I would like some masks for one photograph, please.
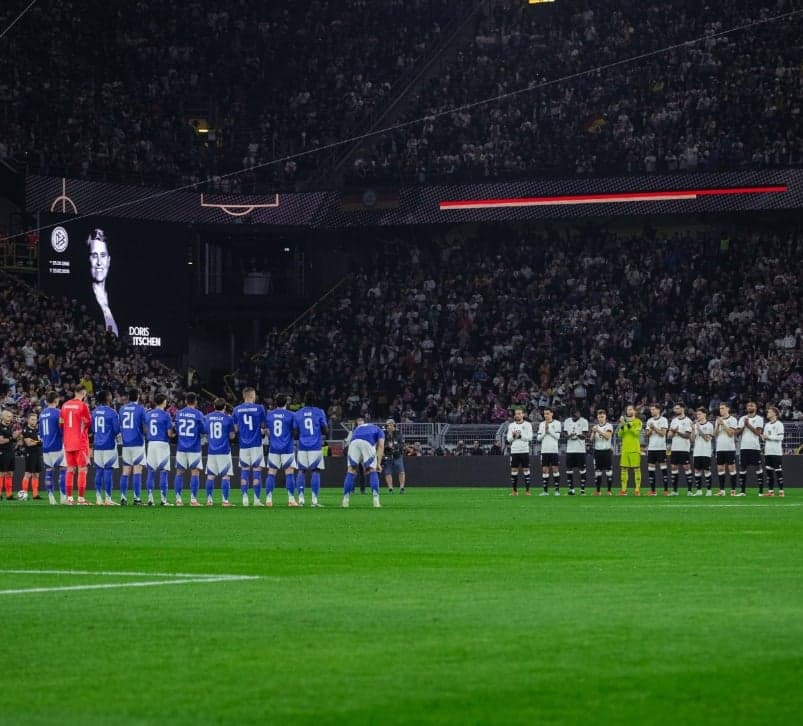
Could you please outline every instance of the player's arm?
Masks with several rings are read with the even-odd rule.
[[[513,435],[512,426],[508,425],[505,438],[508,443],[512,443],[513,439]]]
[[[533,432],[532,425],[528,422],[525,421],[522,428],[521,440],[529,444],[532,442],[533,436]]]
[[[609,440],[611,439],[613,435],[613,431],[612,427],[609,427],[604,430],[598,432],[605,440]]]
[[[37,438],[36,439],[29,437],[24,437],[23,440],[25,445],[29,447],[33,447],[38,445],[38,444],[42,442]]]
[[[381,469],[381,466],[384,455],[384,451],[385,441],[384,437],[378,440],[377,447],[377,470]]]
[[[539,443],[542,442],[545,436],[546,429],[545,422],[541,422],[539,425],[537,434],[536,439]]]

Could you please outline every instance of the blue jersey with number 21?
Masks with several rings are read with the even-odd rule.
[[[251,403],[243,403],[234,408],[233,415],[237,428],[240,447],[242,449],[246,448],[261,447],[262,436],[261,432],[261,428],[265,421],[266,414],[264,408],[261,404]]]
[[[294,452],[293,433],[295,429],[295,419],[294,414],[285,408],[278,408],[271,411],[267,414],[267,423],[269,431],[269,445],[271,454],[289,454]]]
[[[144,445],[144,438],[143,431],[145,427],[145,421],[146,413],[145,409],[141,404],[134,402],[130,402],[121,407],[119,413],[122,442],[123,446],[132,447]]]

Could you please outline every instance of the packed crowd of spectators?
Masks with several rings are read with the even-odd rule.
[[[798,0],[714,0],[707,2],[648,0],[571,0],[535,8],[515,0],[488,3],[489,11],[480,18],[473,41],[423,87],[402,121],[430,117],[425,123],[407,125],[360,150],[350,172],[354,180],[386,179],[424,182],[439,179],[487,179],[528,176],[566,176],[780,167],[803,164],[803,125],[801,121],[803,44],[803,14],[724,35],[721,31],[800,9]],[[453,108],[520,91],[510,98],[437,116]],[[685,44],[703,36],[704,42]],[[617,64],[633,57],[638,61]]]
[[[38,412],[48,391],[55,390],[65,399],[72,397],[71,388],[82,383],[87,389],[92,402],[96,391],[113,390],[115,403],[128,387],[138,387],[142,393],[141,400],[148,404],[156,393],[166,393],[174,403],[177,394],[186,383],[179,374],[150,357],[127,345],[105,331],[103,325],[90,318],[85,308],[78,307],[71,300],[46,297],[19,279],[0,272],[0,393],[0,408],[10,410],[20,419],[30,412]]]
[[[26,160],[29,172],[166,186],[188,184],[329,144],[362,127],[422,57],[439,42],[446,25],[458,18],[469,0],[316,0],[312,2],[282,2],[193,0],[180,6],[166,0],[98,4],[88,13],[81,2],[38,2],[4,39],[4,51],[0,60],[0,155]],[[250,191],[258,180],[264,188],[287,188],[320,163],[320,158],[305,157],[216,182],[221,191]],[[8,26],[19,10],[12,2],[0,7],[0,29]],[[210,132],[198,135],[191,121]]]
[[[460,236],[453,231],[419,245],[403,240],[382,240],[362,255],[364,264],[332,301],[320,305],[287,332],[268,335],[264,351],[246,361],[233,381],[236,387],[250,382],[266,392],[315,390],[334,423],[363,415],[375,418],[390,415],[400,421],[468,423],[505,422],[515,404],[523,406],[535,422],[546,405],[567,417],[575,407],[587,414],[601,407],[618,414],[629,401],[642,408],[655,399],[669,407],[676,400],[714,410],[723,399],[742,411],[747,396],[778,405],[783,419],[803,420],[802,314],[803,230],[725,232],[721,230],[659,234],[650,228],[623,235],[598,227],[579,229],[486,226]]]

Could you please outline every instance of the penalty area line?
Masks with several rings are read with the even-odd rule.
[[[153,577],[176,578],[231,578],[240,579],[252,576],[218,573],[174,573],[131,571],[103,571],[51,569],[0,569],[0,574],[48,575],[83,576],[114,577]]]

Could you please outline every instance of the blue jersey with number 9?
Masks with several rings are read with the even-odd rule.
[[[322,409],[311,406],[306,406],[295,412],[295,426],[299,433],[299,443],[298,447],[300,451],[317,451],[321,450],[323,445],[322,430],[328,428],[328,424],[325,413]]]

